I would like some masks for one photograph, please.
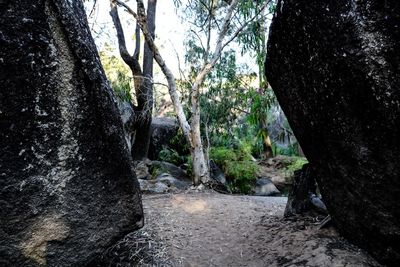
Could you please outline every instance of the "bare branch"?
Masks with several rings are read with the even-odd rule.
[[[169,41],[171,45],[174,50],[178,63],[178,67],[180,75],[180,80],[184,79],[186,81],[192,86],[192,84],[188,78],[186,76],[181,67],[181,61],[178,53],[174,45],[170,39]]]
[[[117,36],[119,47],[120,54],[125,63],[130,66],[134,64],[132,63],[133,59],[132,57],[129,53],[126,47],[126,45],[123,28],[119,17],[117,6],[111,0],[110,4],[111,8],[110,14],[113,20],[113,22],[117,32]]]
[[[221,30],[219,33],[216,46],[213,55],[213,57],[210,62],[213,67],[220,56],[223,48],[223,47],[222,43],[228,31],[231,18],[234,11],[238,4],[238,0],[232,0],[232,1],[229,7],[222,24]]]
[[[93,14],[96,9],[97,4],[97,0],[94,0],[93,3],[92,9],[91,10],[88,16],[88,18],[92,17]]]
[[[192,33],[196,36],[199,41],[202,48],[204,52],[203,51],[203,56],[206,60],[207,57],[206,56],[206,48],[204,46],[200,36],[195,32],[197,31],[191,30]]]
[[[211,6],[209,10],[208,24],[207,31],[207,47],[205,53],[205,58],[208,59],[210,51],[211,32],[211,28],[213,15],[212,12],[213,12],[213,8],[214,0],[211,0]]]
[[[266,1],[264,3],[261,7],[256,13],[256,14],[240,26],[228,40],[222,45],[222,49],[224,48],[236,38],[240,33],[242,31],[253,21],[263,12],[270,2],[270,0]]]
[[[175,78],[171,71],[167,66],[158,49],[147,27],[147,24],[144,6],[142,0],[137,0],[138,6],[138,12],[133,11],[130,7],[123,2],[119,0],[111,0],[120,6],[124,7],[128,13],[132,15],[137,21],[142,31],[146,41],[153,53],[154,58],[163,72],[166,77],[168,84],[169,91],[175,110],[183,132],[189,144],[192,146],[192,141],[190,138],[190,134],[191,128],[187,120],[177,92],[176,87]]]
[[[135,37],[135,50],[133,56],[136,60],[138,60],[140,55],[140,48],[141,44],[140,35],[140,28],[138,24],[136,22]]]
[[[223,48],[222,43],[228,31],[229,26],[232,15],[234,11],[238,4],[238,0],[232,0],[232,1],[224,18],[222,28],[219,33],[216,46],[210,63],[208,63],[206,58],[203,66],[201,70],[197,76],[194,83],[192,87],[191,96],[191,108],[192,114],[191,121],[191,125],[199,125],[198,117],[200,113],[200,105],[198,104],[200,92],[200,88],[206,77],[208,73],[210,73],[220,56]]]

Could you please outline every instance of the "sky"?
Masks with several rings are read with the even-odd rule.
[[[174,0],[158,0],[156,14],[156,37],[155,42],[168,66],[172,71],[176,77],[179,77],[179,63],[184,69],[185,41],[189,27],[189,23],[180,18],[174,4]],[[93,1],[86,2],[86,7],[88,14],[91,13],[89,17],[89,23],[93,29],[92,33],[94,37],[99,50],[103,49],[105,43],[109,43],[112,47],[117,48],[116,32],[113,26],[112,20],[109,14],[110,7],[109,0],[97,0],[95,8],[92,13]],[[124,30],[128,50],[133,54],[134,47],[133,36],[135,28],[135,21],[131,15],[126,12],[121,8],[119,8],[119,13]],[[245,64],[249,66],[251,72],[257,72],[257,66],[253,55],[249,54],[242,56],[237,52],[237,64]],[[136,9],[136,0],[130,0],[125,2],[134,10]],[[159,72],[156,66],[155,71],[155,81]],[[239,51],[239,48],[234,45],[230,46]],[[115,49],[115,55],[119,56],[118,51]],[[181,0],[183,6],[186,0]],[[215,35],[213,39],[217,39]],[[143,49],[140,51],[143,53]]]
[[[182,63],[185,49],[184,47],[185,31],[185,23],[180,19],[176,13],[173,0],[158,0],[156,14],[156,44],[160,50],[161,54],[169,67],[176,74],[178,74],[177,53],[179,56]],[[106,42],[114,47],[118,47],[117,44],[116,34],[111,17],[109,14],[110,6],[108,0],[98,0],[95,10],[89,18],[89,23],[91,27],[92,25],[94,30],[93,34],[97,45],[100,50]],[[131,54],[134,50],[133,36],[135,28],[135,21],[131,15],[119,8],[119,13],[123,26],[128,49]],[[126,2],[135,11],[136,1],[132,0]],[[92,10],[93,4],[89,2],[89,4],[86,4],[88,11]],[[96,34],[95,32],[103,32],[100,34]],[[143,53],[143,48],[141,52]]]

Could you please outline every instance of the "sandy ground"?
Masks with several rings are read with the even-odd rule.
[[[315,217],[305,217],[288,220],[282,218],[287,199],[283,197],[262,197],[226,195],[213,192],[199,192],[189,191],[185,193],[173,194],[143,195],[143,203],[145,215],[145,226],[141,229],[128,235],[111,247],[91,265],[97,267],[114,266],[118,267],[159,266],[195,267],[208,266],[248,266],[252,267],[265,266],[316,266],[320,267],[365,266],[381,266],[368,255],[339,236],[333,227],[319,229]]]
[[[151,232],[151,236],[161,245],[160,249],[164,252],[164,264],[159,263],[153,265],[166,266],[302,266],[380,266],[364,252],[348,243],[337,234],[333,227],[319,230],[310,217],[306,220],[283,220],[282,217],[287,198],[281,197],[260,197],[227,195],[209,192],[211,193],[189,193],[154,195],[143,195],[143,202],[146,218],[146,226],[142,231],[146,233]]]

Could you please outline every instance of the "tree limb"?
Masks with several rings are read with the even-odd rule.
[[[111,4],[111,9],[110,14],[117,32],[117,36],[120,54],[125,63],[130,66],[133,65],[133,59],[129,53],[126,47],[126,45],[123,28],[121,24],[118,12],[117,6],[111,1],[110,6]]]
[[[144,6],[142,0],[137,0],[138,6],[138,11],[137,13],[128,6],[123,2],[119,0],[110,0],[112,1],[120,6],[124,7],[128,13],[132,15],[137,21],[141,29],[146,41],[153,53],[154,58],[158,64],[167,79],[169,91],[177,116],[183,132],[189,144],[192,146],[192,142],[190,138],[190,134],[191,128],[187,120],[177,92],[176,87],[175,78],[171,71],[167,66],[158,49],[154,42],[152,37],[148,30]]]

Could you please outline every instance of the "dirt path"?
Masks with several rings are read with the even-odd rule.
[[[187,193],[150,195],[143,195],[143,203],[145,215],[145,226],[141,229],[128,235],[106,251],[93,265],[97,267],[114,266],[122,267],[153,266],[201,267],[206,266],[248,266],[252,267],[297,266],[333,267],[352,266],[380,266],[367,254],[338,236],[333,227],[319,230],[311,217],[291,221],[282,219],[287,198],[279,197],[259,197],[226,195],[215,193],[200,193],[191,191]]]
[[[146,217],[146,225],[143,231],[149,231],[162,244],[162,248],[170,260],[166,261],[175,266],[319,266],[380,266],[362,251],[346,242],[331,228],[318,230],[312,221],[287,221],[281,220],[286,202],[286,198],[276,197],[266,197],[234,196],[215,193],[180,193],[182,194],[148,195],[143,195],[143,201]]]

